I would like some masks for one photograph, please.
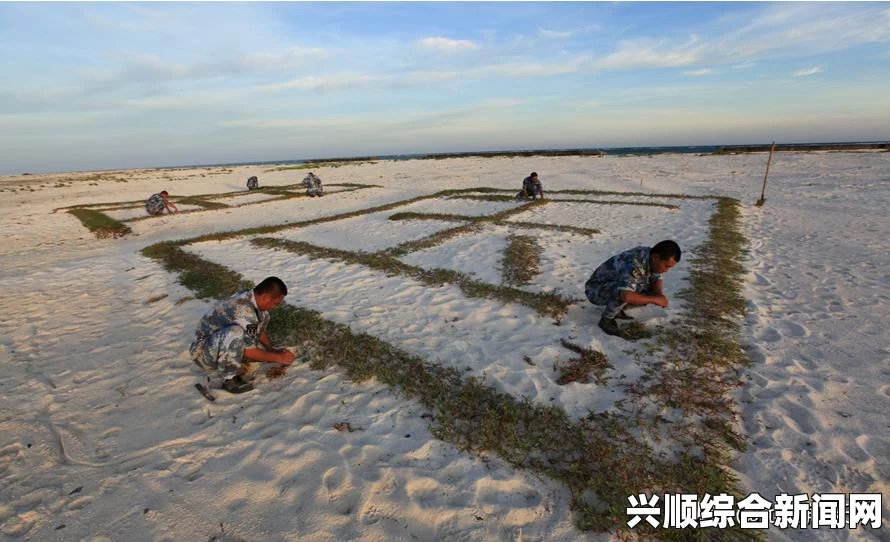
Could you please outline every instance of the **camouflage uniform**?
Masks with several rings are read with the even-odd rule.
[[[243,366],[244,349],[260,347],[259,337],[266,328],[270,319],[269,312],[259,310],[252,290],[243,290],[219,302],[203,316],[198,326],[195,339],[189,348],[192,358],[208,375],[208,388],[219,388],[224,381],[237,375]]]
[[[252,176],[248,179],[247,184],[247,188],[250,190],[257,189],[259,188],[258,183],[258,179],[256,176]]]
[[[320,178],[314,175],[314,173],[310,173],[303,179],[303,183],[307,189],[307,194],[311,196],[319,196],[323,195],[322,182]]]
[[[622,290],[641,293],[649,291],[652,285],[662,278],[661,274],[652,272],[649,265],[650,247],[640,246],[614,256],[599,266],[585,284],[585,295],[592,304],[606,306],[602,317],[612,320],[625,307],[626,303],[621,303],[620,294]]]
[[[523,190],[518,193],[516,197],[517,200],[527,199],[526,198],[525,194],[527,194],[527,198],[533,199],[537,196],[542,195],[543,190],[542,183],[539,178],[537,183],[533,182],[532,177],[529,176],[524,179],[522,184]]]
[[[151,196],[145,203],[145,208],[146,212],[150,215],[161,215],[166,207],[163,199],[159,192]]]

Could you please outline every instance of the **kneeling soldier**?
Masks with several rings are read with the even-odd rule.
[[[223,389],[232,393],[242,393],[253,389],[253,385],[242,376],[250,362],[267,362],[285,364],[291,364],[295,357],[293,352],[275,347],[271,342],[266,331],[270,318],[268,311],[278,306],[287,294],[286,285],[278,277],[268,277],[251,290],[243,290],[219,302],[203,316],[198,326],[195,339],[189,349],[194,362],[207,373],[207,389]]]

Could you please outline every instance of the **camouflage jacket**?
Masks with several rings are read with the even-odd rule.
[[[270,319],[269,313],[258,309],[253,291],[249,289],[238,292],[227,298],[216,303],[214,307],[203,316],[196,331],[195,343],[202,341],[223,327],[235,325],[241,327],[244,331],[244,337],[245,347],[251,348],[259,346],[259,336],[266,328]]]
[[[652,272],[649,265],[650,247],[639,246],[614,256],[599,266],[587,281],[587,285],[608,283],[613,284],[620,290],[625,290],[637,292],[643,292],[649,289],[651,285],[662,278],[662,274]]]

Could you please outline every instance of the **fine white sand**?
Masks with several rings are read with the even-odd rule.
[[[780,153],[773,158],[766,207],[755,208],[767,156],[543,157],[380,162],[316,170],[326,183],[382,184],[381,188],[244,205],[253,195],[237,196],[232,208],[131,221],[132,235],[99,241],[68,213],[52,211],[64,205],[134,201],[164,189],[177,196],[240,191],[247,177],[258,174],[262,187],[298,183],[303,170],[268,171],[262,166],[23,176],[0,178],[4,241],[0,247],[0,389],[4,398],[0,426],[0,536],[15,540],[256,540],[608,540],[610,536],[581,533],[574,526],[567,489],[549,479],[509,467],[496,456],[474,457],[432,437],[422,408],[374,380],[356,385],[335,369],[318,373],[296,364],[283,379],[261,383],[257,391],[209,403],[194,390],[195,373],[186,353],[197,321],[209,306],[139,251],[149,244],[215,232],[300,221],[368,208],[452,188],[483,186],[516,189],[530,170],[539,171],[546,190],[583,189],[731,195],[744,202],[744,226],[751,243],[744,338],[754,362],[739,393],[740,425],[751,447],[732,466],[746,488],[772,500],[778,493],[883,492],[885,518],[890,504],[890,356],[886,328],[890,314],[890,223],[884,214],[890,201],[890,153]],[[291,286],[288,302],[319,311],[324,317],[378,337],[429,361],[466,370],[500,391],[564,408],[573,418],[608,409],[624,396],[616,387],[581,384],[557,385],[553,365],[571,354],[559,346],[560,338],[604,351],[615,366],[615,374],[632,383],[643,371],[631,352],[640,347],[603,334],[595,326],[599,310],[585,302],[574,305],[558,327],[525,306],[465,297],[455,285],[433,287],[359,266],[255,247],[245,238],[191,245],[184,248],[256,280],[275,273]],[[517,214],[510,220],[598,228],[595,236],[494,225],[401,258],[414,266],[460,270],[481,281],[500,284],[500,258],[509,234],[535,235],[542,247],[541,274],[523,289],[583,297],[583,283],[597,264],[619,250],[671,237],[688,250],[705,239],[713,204],[710,200],[552,194],[560,197],[678,204],[680,208],[554,203]],[[439,198],[359,217],[273,234],[346,250],[381,250],[458,224],[431,220],[389,221],[387,216],[400,211],[484,215],[515,207],[516,203]],[[879,540],[888,537],[885,531],[768,530],[770,540]],[[666,275],[666,293],[672,297],[687,284],[688,259]],[[670,311],[647,307],[638,317],[654,325],[674,317],[681,302],[672,300]],[[341,421],[361,430],[341,433],[332,427]]]

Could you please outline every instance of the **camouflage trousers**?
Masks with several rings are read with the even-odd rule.
[[[232,325],[220,329],[209,336],[196,339],[190,347],[190,353],[193,360],[206,374],[208,388],[217,389],[221,387],[224,381],[232,378],[238,374],[244,365],[244,351],[245,347],[244,330],[239,326]]]
[[[614,319],[628,304],[621,301],[619,288],[621,285],[617,283],[609,281],[588,281],[585,285],[585,294],[588,300],[595,305],[606,305],[602,315],[605,319]]]
[[[165,208],[163,201],[154,202],[148,201],[145,205],[145,209],[148,214],[153,216],[162,214]]]

